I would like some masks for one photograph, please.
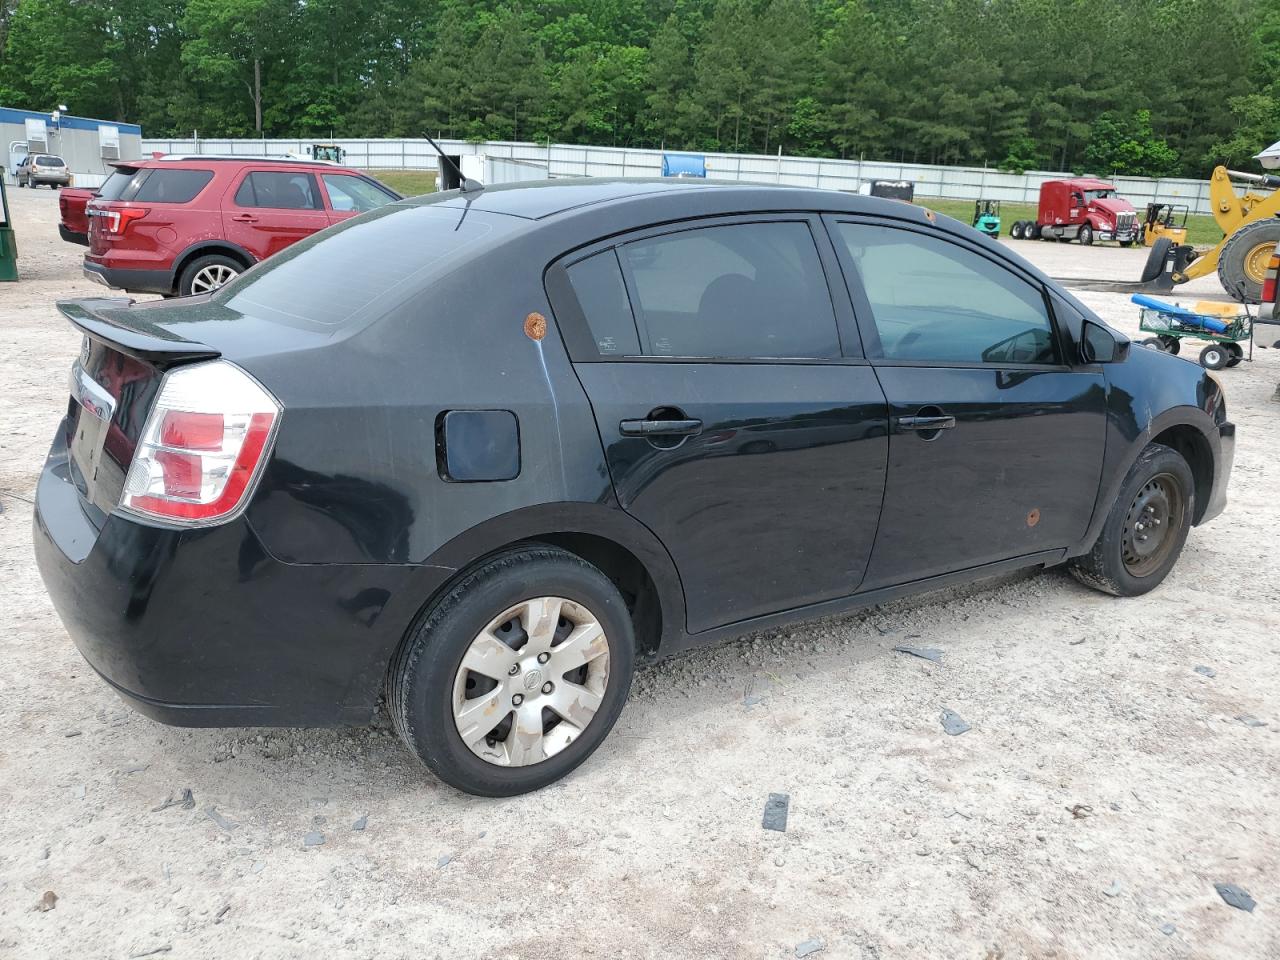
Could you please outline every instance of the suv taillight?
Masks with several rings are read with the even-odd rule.
[[[242,510],[267,459],[282,409],[269,392],[243,371],[227,361],[217,360],[174,369],[166,374],[139,441],[121,499],[123,509],[145,516],[193,526],[215,524],[232,518]]]
[[[108,233],[112,235],[123,235],[131,223],[144,217],[149,213],[149,208],[129,207],[122,207],[116,209],[101,211],[96,215],[104,221]]]

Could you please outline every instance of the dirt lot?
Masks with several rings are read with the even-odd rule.
[[[1280,558],[1276,555],[1280,473],[1280,349],[1258,349],[1256,362],[1221,372],[1240,439],[1227,514],[1193,533],[1175,574],[1150,597],[1122,602],[1086,590],[1059,572],[1010,579],[708,650],[643,673],[615,733],[578,774],[536,795],[500,802],[467,798],[435,783],[386,731],[183,731],[134,715],[81,661],[46,599],[30,553],[31,504],[37,472],[66,400],[66,377],[80,340],[52,309],[55,298],[100,292],[78,276],[80,249],[57,240],[55,194],[12,190],[23,281],[0,286],[0,575],[0,957],[512,957],[778,958],[805,955],[846,958],[1280,958]],[[1113,248],[1021,243],[1018,248],[1060,276],[1134,278],[1144,254]],[[1081,297],[1127,330],[1135,325],[1124,295],[1086,292]],[[791,795],[787,832],[763,832],[761,814],[771,791]],[[1226,905],[1214,883],[1238,883],[1259,902],[1252,914]],[[897,643],[942,649],[941,665],[891,651]],[[956,710],[973,729],[947,737],[939,721],[944,709]],[[58,895],[53,911],[36,909],[46,891]],[[194,802],[160,808],[189,788]]]

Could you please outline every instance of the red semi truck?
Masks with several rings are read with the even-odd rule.
[[[1013,239],[1029,239],[1078,240],[1083,246],[1098,241],[1118,241],[1121,246],[1130,246],[1139,239],[1139,225],[1136,210],[1129,202],[1118,197],[1114,185],[1105,181],[1089,178],[1047,181],[1041,184],[1037,219],[1033,221],[1016,221],[1009,233]]]

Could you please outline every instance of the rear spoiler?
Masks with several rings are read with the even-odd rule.
[[[203,344],[183,339],[145,317],[145,311],[132,309],[133,299],[122,298],[94,298],[58,301],[57,308],[73,325],[92,338],[107,343],[118,351],[163,369],[182,363],[215,359],[221,356],[220,351]]]

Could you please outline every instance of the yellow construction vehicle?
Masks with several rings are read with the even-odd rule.
[[[1176,245],[1167,238],[1156,239],[1142,277],[1143,281],[1155,281],[1158,290],[1208,275],[1216,269],[1225,292],[1242,303],[1259,303],[1268,262],[1280,241],[1280,176],[1237,172],[1218,166],[1210,177],[1210,200],[1213,216],[1226,236],[1212,249],[1199,255],[1187,244]],[[1243,196],[1236,193],[1232,181],[1249,185]]]
[[[1187,236],[1186,223],[1190,208],[1185,204],[1147,203],[1143,228],[1143,241],[1145,246],[1152,247],[1160,237],[1168,237],[1174,245],[1184,244]]]

